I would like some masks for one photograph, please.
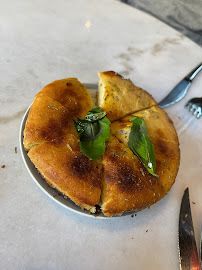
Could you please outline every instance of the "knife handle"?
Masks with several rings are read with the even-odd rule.
[[[191,82],[195,77],[202,69],[202,62],[200,65],[196,67],[193,71],[188,74],[185,79],[186,79]]]

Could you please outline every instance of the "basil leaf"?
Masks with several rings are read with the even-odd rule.
[[[89,111],[88,114],[91,113],[96,113],[94,114],[98,113],[103,112],[106,114],[105,110],[104,112],[100,107],[94,105],[92,110]]]
[[[76,119],[78,120],[78,124],[77,122],[73,120],[74,125],[77,131],[80,136],[79,137],[80,139],[89,140],[94,140],[101,134],[102,130],[102,128],[98,122],[94,122],[92,123],[88,121],[80,119]]]
[[[82,135],[85,129],[85,127],[87,124],[88,123],[84,124],[86,123],[82,121],[84,120],[82,120],[78,118],[77,117],[78,123],[74,120],[73,121],[75,127],[77,131],[80,136]]]
[[[96,140],[98,136],[102,133],[102,128],[98,122],[93,122],[95,123],[90,123],[87,125],[85,130],[83,134],[83,138],[89,140]]]
[[[99,107],[94,106],[92,110],[88,112],[87,116],[83,119],[77,119],[78,121],[73,120],[74,125],[79,135],[80,142],[79,143],[81,151],[87,156],[91,159],[96,159],[103,155],[105,151],[105,142],[108,137],[109,137],[110,133],[110,122],[106,116],[106,112],[102,111]]]
[[[105,142],[108,137],[109,139],[110,131],[110,122],[107,117],[104,117],[103,119],[99,121],[102,131],[100,135],[94,140],[81,139],[79,144],[82,152],[83,152],[83,154],[87,156],[91,159],[96,159],[103,155],[105,151],[106,145],[105,147]]]
[[[143,119],[139,117],[135,116],[135,117],[130,118],[130,121],[134,121],[130,131],[128,144],[133,153],[139,158],[149,173],[155,176],[159,177],[155,172],[156,166],[156,162],[154,150],[153,146],[149,138],[147,129]]]
[[[95,106],[94,106],[92,110],[88,112],[87,117],[86,115],[85,119],[91,122],[97,121],[100,120],[106,116],[106,112],[101,110],[99,107]]]

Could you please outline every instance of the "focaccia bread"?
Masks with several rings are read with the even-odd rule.
[[[100,72],[99,75],[100,79],[99,83],[98,102],[98,106],[103,110],[107,112],[107,115],[110,121],[113,121],[140,110],[148,108],[153,105],[156,105],[156,102],[151,95],[144,90],[134,85],[129,79],[125,79],[120,75],[112,71],[105,72]]]
[[[98,105],[107,112],[107,116],[112,122],[110,129],[111,136],[106,142],[106,150],[103,156],[96,160],[91,160],[81,152],[79,144],[79,136],[73,124],[73,119],[84,118],[93,107],[91,97],[84,85],[74,78],[65,79],[56,81],[46,86],[36,95],[27,119],[24,132],[24,147],[29,157],[41,175],[49,185],[56,189],[83,209],[95,213],[97,205],[101,206],[101,210],[105,216],[116,216],[128,211],[138,211],[155,203],[167,194],[175,180],[179,166],[180,158],[179,144],[176,132],[172,122],[166,113],[158,106],[153,98],[145,91],[133,85],[130,80],[126,80],[113,71],[99,73],[100,79],[98,94]],[[129,135],[132,124],[130,120],[134,115],[143,118],[148,130],[149,136],[153,144],[156,158],[156,168],[155,172],[159,178],[148,173],[138,157],[134,155],[128,146]]]

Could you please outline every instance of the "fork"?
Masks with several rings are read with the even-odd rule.
[[[195,115],[198,120],[201,117],[202,113],[202,97],[198,98],[194,98],[190,100],[186,103],[185,108],[186,108]]]

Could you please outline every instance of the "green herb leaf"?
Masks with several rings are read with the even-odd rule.
[[[92,110],[88,112],[87,116],[84,118],[88,121],[92,122],[100,120],[106,116],[106,112],[101,110],[99,107],[95,106],[94,106]]]
[[[83,119],[76,119],[79,121],[77,122],[73,120],[74,124],[75,127],[79,135],[80,143],[79,141],[80,148],[84,155],[88,156],[91,159],[96,159],[103,155],[106,147],[105,144],[106,139],[109,138],[110,132],[110,122],[106,116],[106,112],[102,111],[99,107],[94,106],[92,110],[88,112],[87,116]]]
[[[94,140],[100,135],[102,131],[102,127],[100,125],[98,121],[92,123],[88,121],[80,119],[76,119],[78,120],[78,124],[77,122],[73,120],[74,124],[75,127],[79,135],[80,140],[81,139]]]
[[[82,152],[91,159],[96,159],[103,155],[105,151],[106,145],[105,147],[105,142],[108,137],[109,139],[110,131],[110,121],[106,118],[108,117],[104,117],[103,119],[99,121],[99,125],[101,126],[101,132],[99,132],[99,136],[98,137],[97,135],[95,140],[90,140],[87,138],[80,139],[80,147]],[[93,126],[95,124],[94,122]]]
[[[140,159],[144,166],[150,174],[151,174],[158,177],[158,175],[154,173],[156,168],[156,163],[154,149],[152,144],[149,138],[146,126],[143,119],[139,117],[136,116],[129,119],[133,122],[129,136],[129,140],[128,143],[129,147],[136,156]]]

